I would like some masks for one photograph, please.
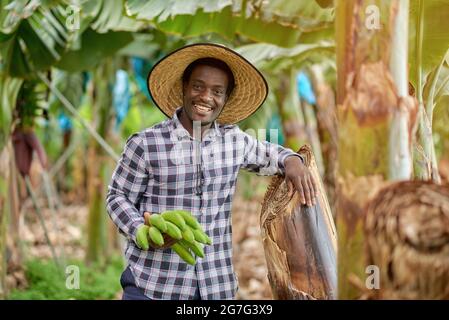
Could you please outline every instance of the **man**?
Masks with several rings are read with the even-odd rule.
[[[289,149],[267,142],[262,142],[243,132],[234,124],[248,117],[260,107],[266,98],[268,91],[265,79],[247,60],[228,48],[213,44],[194,44],[180,49],[170,54],[155,65],[148,77],[148,88],[155,103],[170,119],[129,137],[111,181],[107,198],[107,207],[110,216],[121,232],[129,238],[125,252],[128,265],[120,280],[124,290],[123,299],[234,299],[238,286],[232,263],[231,207],[238,172],[240,168],[260,174],[283,174],[291,188],[299,193],[302,203],[311,206],[315,204],[316,187],[309,171],[303,164],[300,156]],[[149,215],[175,209],[187,210],[196,217],[214,244],[205,247],[205,258],[198,258],[195,266],[188,265],[168,247],[175,241],[166,237],[166,245],[159,247],[153,243],[148,250],[135,237],[142,232]]]

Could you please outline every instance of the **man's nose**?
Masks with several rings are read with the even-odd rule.
[[[201,94],[200,96],[202,100],[207,101],[207,102],[212,101],[213,97],[212,96],[212,91],[209,89],[205,89]]]

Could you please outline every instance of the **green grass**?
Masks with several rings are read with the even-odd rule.
[[[13,290],[8,296],[8,300],[58,300],[75,299],[77,300],[114,299],[121,288],[119,280],[124,267],[123,261],[121,257],[114,257],[105,266],[96,265],[86,266],[85,262],[77,261],[71,261],[66,265],[72,265],[79,268],[79,289],[68,289],[66,286],[66,280],[70,285],[72,282],[73,271],[65,275],[65,269],[58,270],[53,261],[35,260],[31,260],[24,265],[29,286],[26,290]]]

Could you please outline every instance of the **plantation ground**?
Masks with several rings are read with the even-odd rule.
[[[239,290],[236,299],[273,299],[267,277],[267,271],[260,233],[259,218],[264,188],[269,179],[260,177],[253,180],[250,184],[258,184],[260,191],[249,199],[242,196],[241,189],[246,186],[238,185],[233,205],[233,242],[235,271],[239,280]],[[51,263],[44,264],[45,260],[51,259],[51,251],[45,240],[43,230],[32,207],[32,202],[26,199],[22,211],[22,220],[20,224],[20,233],[23,240],[22,248],[25,256],[34,262],[28,265],[28,277],[23,264],[15,259],[14,252],[11,256],[9,263],[7,280],[9,288],[17,288],[15,292],[9,297],[12,299],[58,298],[57,290],[64,291],[64,280],[45,279],[40,276],[39,270],[46,269],[49,276],[55,272]],[[65,255],[69,260],[78,261],[84,261],[86,234],[85,228],[88,215],[87,207],[83,204],[64,205],[53,220],[50,209],[44,207],[42,211],[49,230],[49,236],[59,253],[61,253],[61,246]],[[116,261],[121,259],[117,252],[117,258],[113,261],[114,265],[109,271],[109,278],[100,281],[108,283],[103,290],[108,291],[118,288],[113,297],[118,300],[121,296],[121,289],[119,285],[120,266]],[[95,278],[96,273],[101,274],[105,271],[94,266],[85,271],[91,278]],[[84,295],[80,294],[72,298],[91,298],[98,288],[90,288],[89,292]],[[42,292],[33,292],[40,290],[56,291],[53,295],[46,295]],[[93,298],[106,299],[111,295],[105,291],[105,295]],[[39,284],[29,282],[41,281],[48,284],[41,288]],[[91,286],[96,286],[95,280],[90,279]],[[68,298],[66,294],[61,294],[60,299]],[[52,287],[51,281],[59,282]]]

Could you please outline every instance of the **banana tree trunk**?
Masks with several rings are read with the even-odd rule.
[[[310,146],[304,146],[298,151],[306,160],[306,165],[310,169],[319,189],[317,205],[311,208],[301,205],[297,192],[289,196],[287,186],[283,177],[276,177],[272,179],[267,191],[262,205],[261,218],[261,231],[268,271],[268,276],[274,299],[337,299],[337,267],[336,263],[337,243],[335,226],[332,215],[314,158]]]
[[[11,150],[7,144],[0,152],[0,299],[4,299],[7,293],[6,282],[7,260],[7,238],[6,238],[8,226],[8,197],[9,193],[7,189],[10,171],[10,164]]]
[[[290,148],[297,150],[307,142],[306,130],[304,117],[301,110],[299,98],[297,94],[295,73],[292,71],[290,75],[286,74],[281,74],[280,86],[275,91],[275,95],[282,123],[282,127],[285,137],[285,144]]]
[[[380,1],[375,2],[378,12],[374,11],[372,16],[366,15],[368,5],[373,10],[373,2],[366,0],[337,0],[336,17],[338,82],[337,89],[339,132],[339,166],[337,176],[337,229],[339,233],[339,254],[338,258],[339,288],[339,298],[346,299],[358,298],[362,295],[357,284],[364,283],[367,276],[367,262],[364,250],[365,240],[363,209],[380,188],[384,186],[389,178],[406,179],[410,177],[411,166],[402,167],[406,163],[411,163],[409,151],[411,147],[410,131],[416,117],[416,105],[413,99],[404,94],[396,74],[389,69],[393,41],[406,45],[408,40],[402,41],[400,32],[393,37],[390,31],[395,29],[397,23],[409,23],[398,18],[398,12],[402,12],[401,6],[407,2],[402,0]],[[394,168],[405,169],[400,175],[394,176]],[[394,59],[407,61],[407,56],[403,55]],[[407,40],[409,36],[405,33],[401,35]],[[403,74],[401,79],[408,79]]]
[[[315,65],[310,68],[312,76],[312,80],[315,93],[316,94],[317,118],[319,134],[323,153],[324,171],[323,181],[327,192],[328,198],[332,212],[335,214],[336,210],[335,206],[336,200],[335,191],[336,193],[336,183],[335,179],[337,168],[337,151],[338,137],[335,95],[333,90],[329,84],[325,80],[320,65]]]
[[[449,220],[449,185],[442,186],[432,182],[414,181],[403,181],[391,185],[381,190],[373,200],[367,205],[365,228],[366,235],[367,263],[378,267],[378,290],[361,289],[365,292],[365,298],[376,299],[449,299],[449,260],[448,256],[449,242],[448,224]]]
[[[307,102],[302,100],[300,104],[301,109],[305,119],[307,136],[308,136],[308,140],[312,147],[314,153],[316,165],[317,165],[320,175],[323,176],[325,171],[323,161],[322,150],[317,127],[317,119],[316,115],[314,111],[314,107]]]
[[[106,188],[105,183],[108,172],[109,160],[102,146],[94,139],[90,137],[88,155],[89,159],[87,171],[88,175],[88,204],[89,208],[88,221],[88,242],[86,258],[88,262],[99,261],[104,261],[107,251],[107,214],[104,204],[104,200],[106,193]],[[108,60],[96,69],[94,76],[95,96],[93,101],[94,113],[93,111],[94,118],[97,124],[97,133],[105,140],[111,128],[112,104],[112,94],[111,89],[114,77],[114,73],[112,61]]]

